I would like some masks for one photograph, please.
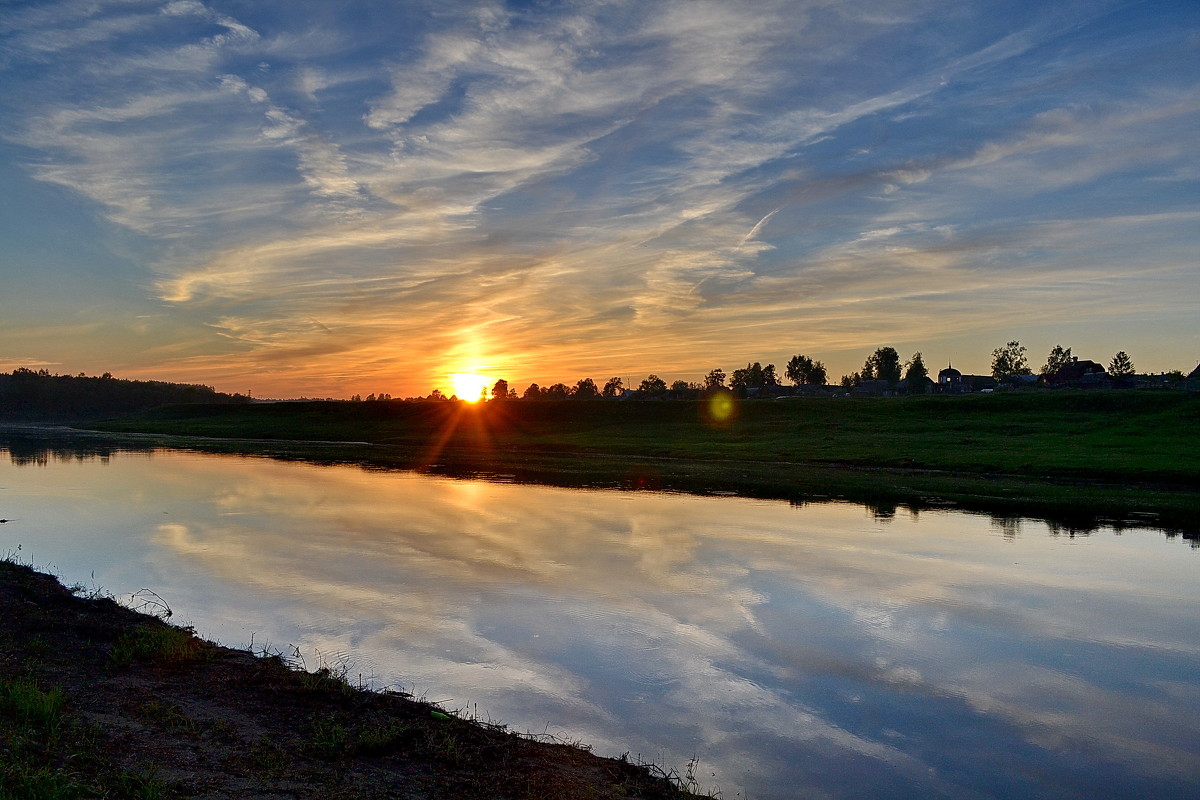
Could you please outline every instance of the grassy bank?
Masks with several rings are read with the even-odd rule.
[[[65,590],[54,578],[10,561],[0,561],[0,798],[11,799],[250,797],[393,798],[528,798],[532,800],[603,798],[678,800],[695,797],[655,769],[593,755],[582,748],[514,735],[497,725],[468,720],[402,694],[364,691],[328,670],[298,672],[279,657],[220,647],[151,615],[139,614],[108,599]]]
[[[1077,526],[1112,521],[1195,530],[1200,524],[1200,396],[1179,392],[1059,392],[886,400],[798,399],[739,402],[727,419],[717,419],[704,402],[501,402],[477,406],[455,403],[289,403],[246,406],[178,406],[93,426],[103,430],[266,440],[318,440],[372,443],[345,458],[395,466],[513,474],[518,478],[568,484],[654,486],[691,491],[731,491],[800,501],[830,497],[868,503],[884,509],[900,505],[918,508],[950,505],[993,513],[1041,516]]]

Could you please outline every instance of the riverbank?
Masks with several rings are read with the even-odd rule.
[[[881,512],[951,507],[997,515],[1037,517],[1075,528],[1146,525],[1188,532],[1200,531],[1200,396],[1182,392],[1058,392],[867,400],[804,398],[742,401],[723,417],[704,402],[495,402],[477,405],[446,402],[320,402],[219,406],[177,406],[86,426],[97,430],[258,441],[174,441],[176,445],[304,458],[299,440],[355,442],[319,457],[380,467],[421,469],[451,474],[473,474],[575,486],[644,487],[693,492],[725,492],[803,502],[834,499],[867,504]]]
[[[400,693],[363,690],[330,670],[298,671],[278,654],[257,654],[216,645],[163,620],[170,612],[153,594],[138,599],[151,614],[137,612],[97,593],[64,588],[55,578],[9,560],[0,561],[0,798],[136,797],[150,798],[477,798],[686,800],[694,797],[654,768],[597,756],[580,747],[513,734],[500,725],[473,721]]]

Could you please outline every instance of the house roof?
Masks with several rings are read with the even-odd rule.
[[[962,373],[948,364],[947,368],[942,369],[938,374],[938,381],[940,381],[962,377]]]
[[[1046,378],[1047,382],[1056,383],[1076,382],[1081,380],[1087,375],[1104,373],[1105,369],[1102,365],[1090,360],[1075,359]]]

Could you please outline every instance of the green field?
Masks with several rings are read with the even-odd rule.
[[[513,401],[474,406],[450,402],[284,403],[243,406],[177,406],[94,426],[109,431],[249,439],[363,442],[347,460],[463,472],[499,472],[527,479],[575,485],[645,485],[692,491],[729,491],[801,501],[828,497],[870,503],[886,511],[897,504],[915,509],[948,505],[994,513],[1041,516],[1084,527],[1102,521],[1135,524],[1142,522],[1195,530],[1200,512],[1200,396],[1181,392],[1081,392],[1065,391],[898,399],[797,398],[739,401],[729,419],[715,421],[706,402]]]

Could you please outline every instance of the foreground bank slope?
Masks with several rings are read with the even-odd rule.
[[[742,401],[723,417],[705,402],[515,401],[472,405],[454,402],[279,403],[242,406],[177,406],[88,426],[109,431],[270,440],[319,440],[370,443],[342,459],[378,465],[462,473],[495,472],[564,485],[647,486],[689,491],[728,491],[800,501],[834,498],[866,503],[880,508],[952,506],[991,513],[1045,517],[1084,527],[1097,523],[1146,524],[1195,532],[1200,522],[1200,393],[1127,391],[1095,392],[1064,391],[870,400],[799,398]]]
[[[10,561],[0,561],[0,797],[279,798],[478,798],[683,800],[694,797],[654,770],[621,760],[600,758],[582,748],[531,739],[457,717],[403,695],[359,690],[326,671],[308,673],[292,670],[281,659],[220,647],[150,615],[137,613],[106,598],[79,596],[51,577]]]

